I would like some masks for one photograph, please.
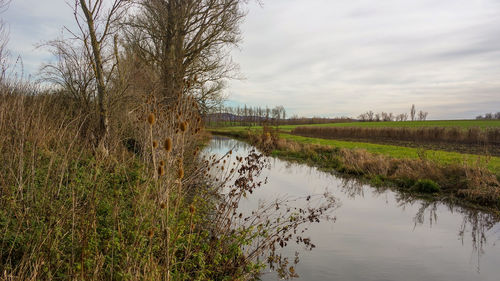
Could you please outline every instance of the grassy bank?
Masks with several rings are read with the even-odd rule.
[[[286,201],[275,201],[245,216],[237,211],[240,200],[263,184],[257,177],[266,164],[263,156],[254,152],[243,158],[232,159],[230,152],[220,157],[203,158],[198,151],[208,141],[189,97],[180,97],[173,108],[166,108],[158,103],[152,111],[150,103],[118,118],[110,118],[112,129],[107,139],[107,151],[97,147],[92,140],[92,118],[56,95],[48,94],[28,95],[26,89],[21,89],[19,94],[0,93],[0,201],[0,280],[247,280],[255,278],[267,264],[283,277],[296,276],[294,266],[279,252],[289,239],[311,248],[310,241],[301,237],[306,225],[312,221],[319,222],[335,205],[335,201],[325,196],[306,204],[305,209],[289,212]]]
[[[478,161],[485,164],[492,173],[500,174],[500,157],[482,157],[472,154],[467,154],[436,150],[424,150],[416,148],[392,145],[378,144],[364,142],[346,141],[307,137],[294,135],[280,131],[280,138],[303,144],[321,145],[335,147],[342,149],[362,149],[368,152],[398,159],[417,159],[424,157],[441,164],[463,164],[464,162],[470,165],[475,165]],[[227,127],[223,128],[210,129],[213,133],[225,135],[244,139],[248,137],[249,132],[256,133],[263,131],[260,127]]]
[[[332,169],[341,173],[359,176],[368,180],[374,185],[391,185],[407,191],[432,194],[434,196],[445,196],[454,200],[459,200],[480,206],[486,206],[498,210],[500,206],[500,185],[498,181],[500,168],[500,159],[494,157],[487,159],[472,155],[440,151],[426,151],[412,148],[356,142],[338,141],[304,137],[274,132],[264,132],[256,130],[240,130],[232,128],[211,130],[215,133],[245,139],[274,155],[287,158],[310,163],[321,168]]]

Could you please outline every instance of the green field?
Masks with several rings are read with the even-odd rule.
[[[361,122],[339,123],[314,124],[302,125],[280,125],[279,129],[284,132],[291,132],[294,128],[304,126],[327,127],[403,127],[417,128],[422,127],[458,127],[466,129],[474,127],[478,127],[483,129],[488,128],[500,128],[500,120],[437,120],[435,121],[414,121],[392,122]],[[225,130],[229,128],[236,130],[245,130],[250,128],[251,130],[260,129],[262,126],[234,126],[228,127],[217,128],[217,130]]]
[[[419,158],[419,149],[408,147],[361,142],[343,141],[327,139],[305,137],[288,134],[284,129],[280,136],[285,139],[296,141],[302,143],[317,144],[349,149],[364,149],[372,153],[381,154],[395,158]],[[484,163],[486,159],[477,155],[435,150],[427,150],[425,153],[428,158],[443,164],[460,163],[466,162],[471,165],[475,165],[479,161]],[[219,133],[237,136],[243,136],[247,130],[257,131],[261,127],[226,127],[209,130],[216,134]],[[487,165],[488,169],[496,174],[500,174],[500,157],[490,157]],[[435,121],[426,121],[430,123]],[[410,122],[401,122],[405,124]],[[280,126],[281,129],[286,126]],[[387,122],[390,123],[398,123],[396,122]]]
[[[362,122],[340,123],[315,124],[307,125],[286,125],[280,126],[280,129],[287,131],[292,131],[295,127],[304,126],[336,127],[416,127],[458,127],[465,128],[478,127],[483,128],[500,127],[500,120],[440,120],[436,121],[414,121],[392,122]]]

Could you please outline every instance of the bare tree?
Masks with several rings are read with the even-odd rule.
[[[408,117],[408,114],[406,113],[401,113],[403,114],[396,115],[395,118],[396,121],[407,121]]]
[[[418,115],[418,119],[421,121],[425,121],[427,117],[428,113],[429,112],[425,112],[421,110],[420,110]]]
[[[416,109],[414,104],[413,103],[410,111],[410,113],[411,121],[415,121],[415,117],[417,116],[415,116],[416,112]]]
[[[240,40],[239,25],[244,16],[242,6],[247,1],[239,0],[140,0],[140,11],[137,17],[130,21],[130,28],[127,34],[129,44],[135,49],[142,59],[157,69],[161,76],[160,92],[163,99],[167,103],[183,94],[204,94],[200,91],[189,91],[193,89],[206,89],[205,83],[216,83],[221,80],[234,76],[236,68],[230,59],[228,46],[237,44]],[[212,87],[211,97],[213,97],[221,87]]]
[[[52,53],[57,59],[57,63],[44,65],[41,70],[42,80],[47,81],[60,86],[64,94],[68,95],[73,99],[87,112],[93,111],[93,102],[95,98],[96,85],[95,84],[95,78],[91,64],[89,62],[86,50],[81,46],[72,45],[71,41],[63,40],[55,40],[47,43]]]
[[[383,112],[381,114],[382,121],[387,121],[385,122],[393,121],[394,118],[393,113],[389,113]]]
[[[368,121],[372,122],[374,119],[374,112],[370,110],[370,111],[367,112],[367,115]]]
[[[364,122],[368,121],[368,117],[369,118],[367,114],[368,113],[363,113],[364,114],[360,114],[358,117],[358,118],[360,121]]]
[[[200,107],[200,114],[204,115],[224,102],[225,96],[221,94],[226,85],[225,81],[216,81],[214,82],[199,84],[195,85],[193,91],[193,95]]]
[[[404,113],[403,112],[401,121],[407,121],[408,119],[408,113]]]
[[[57,65],[48,65],[44,67],[45,78],[67,88],[75,96],[89,104],[93,102],[96,106],[96,144],[102,151],[107,152],[106,142],[109,135],[109,115],[108,111],[109,99],[109,85],[117,65],[117,59],[115,49],[117,39],[112,36],[117,33],[118,22],[126,13],[126,5],[132,2],[128,0],[114,0],[110,2],[103,0],[74,0],[73,13],[79,31],[66,30],[71,33],[72,38],[53,41],[48,43],[59,60]],[[77,43],[68,43],[73,40]]]

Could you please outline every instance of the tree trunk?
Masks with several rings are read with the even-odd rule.
[[[89,34],[91,41],[93,60],[93,65],[97,83],[98,101],[98,117],[97,132],[97,145],[99,149],[103,150],[103,152],[107,152],[107,147],[106,143],[109,133],[109,123],[105,99],[106,97],[106,89],[104,80],[103,65],[101,54],[101,48],[100,43],[97,38],[93,16],[84,0],[80,0],[81,7],[86,19],[89,30]]]

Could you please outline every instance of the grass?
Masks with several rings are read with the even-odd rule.
[[[294,128],[303,126],[324,127],[412,127],[416,128],[421,127],[458,127],[466,129],[467,128],[478,127],[483,129],[486,128],[496,128],[500,127],[500,120],[432,120],[430,121],[409,121],[387,122],[361,122],[339,123],[314,124],[302,125],[283,125],[279,126],[279,129],[285,132],[291,132]],[[235,126],[229,128],[242,129],[250,128],[249,126]],[[261,126],[252,126],[251,129],[262,128]],[[217,130],[226,130],[227,126],[222,128],[217,128]]]
[[[304,126],[337,127],[416,127],[458,127],[465,128],[478,127],[483,128],[496,127],[500,127],[500,120],[434,120],[430,121],[409,121],[387,122],[363,122],[341,123],[313,124]],[[283,125],[285,126],[280,126],[280,128],[287,131],[291,130],[296,127],[299,127],[299,125]]]
[[[435,199],[466,203],[477,208],[486,209],[498,214],[500,207],[500,187],[498,169],[498,159],[491,160],[472,155],[468,155],[438,151],[427,151],[394,146],[369,144],[356,142],[345,142],[294,136],[276,131],[265,127],[263,131],[247,131],[227,129],[223,131],[212,130],[214,133],[243,138],[265,152],[277,157],[307,163],[322,169],[338,171],[341,175],[353,175],[369,182],[375,187],[394,187],[404,192],[432,195]]]
[[[301,143],[325,145],[335,147],[350,149],[364,149],[371,153],[380,154],[399,159],[418,159],[423,151],[419,149],[400,146],[376,144],[361,142],[342,141],[316,138],[305,137],[281,133],[280,136],[285,139],[296,141]],[[425,150],[425,156],[442,164],[456,164],[466,161],[471,164],[477,161],[478,157],[477,155],[459,153],[435,150]],[[488,164],[488,169],[493,172],[500,173],[500,157],[490,157]]]
[[[465,162],[472,164],[478,161],[487,161],[484,157],[481,160],[477,155],[435,150],[425,150],[425,152],[421,149],[408,147],[362,142],[345,141],[307,137],[292,135],[285,132],[281,132],[280,137],[287,140],[294,141],[305,144],[315,144],[348,149],[363,149],[371,153],[383,155],[398,159],[419,159],[424,152],[426,158],[442,164],[459,164]],[[231,127],[212,129],[213,133],[221,133],[238,137],[244,137],[244,134],[249,130],[253,132],[259,131],[260,127]],[[495,174],[500,174],[500,157],[490,157],[487,165],[488,169]]]
[[[260,153],[251,152],[244,158],[233,160],[230,152],[220,158],[199,156],[199,148],[209,139],[200,126],[201,121],[192,105],[194,101],[186,97],[172,107],[159,104],[153,114],[148,104],[144,104],[131,114],[123,114],[123,118],[112,119],[108,151],[100,150],[88,136],[85,126],[93,127],[89,115],[74,109],[78,103],[64,104],[58,96],[47,94],[32,94],[23,89],[17,94],[0,92],[0,280],[254,280],[266,263],[282,277],[295,276],[295,271],[280,253],[280,242],[287,240],[296,241],[311,220],[318,222],[337,206],[334,199],[323,195],[306,204],[305,211],[287,211],[291,200],[271,201],[265,206],[247,215],[236,212],[240,201],[263,183],[258,176],[268,163]]]

